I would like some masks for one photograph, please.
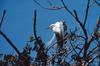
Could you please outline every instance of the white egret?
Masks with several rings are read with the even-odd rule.
[[[66,27],[65,21],[58,21],[55,23],[50,25],[49,27],[54,33],[53,37],[51,39],[48,43],[49,45],[52,44],[52,41],[53,43],[56,37],[57,44],[56,45],[56,49],[59,49],[63,47],[64,41],[63,40],[67,30],[67,25]]]

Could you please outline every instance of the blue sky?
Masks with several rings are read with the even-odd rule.
[[[7,13],[6,11],[6,16],[5,16],[2,28],[2,30],[12,41],[21,52],[24,46],[25,46],[25,42],[28,40],[29,36],[33,35],[33,13],[36,8],[37,12],[37,29],[38,35],[40,35],[44,41],[45,42],[49,41],[49,40],[52,36],[53,32],[44,28],[46,28],[51,24],[57,21],[61,20],[65,20],[68,27],[68,29],[73,29],[78,25],[75,21],[69,14],[68,12],[67,12],[63,9],[56,11],[46,10],[40,7],[35,3],[34,2],[33,0],[0,0],[0,17],[2,14],[4,9],[6,9]],[[91,35],[91,31],[92,32],[94,27],[95,27],[96,22],[100,14],[100,10],[99,7],[94,4],[90,7],[89,14],[86,27],[87,27],[89,35],[90,33]],[[87,2],[86,0],[65,0],[66,3],[71,10],[76,9],[76,12],[77,10],[79,16],[80,16],[79,18],[84,21],[85,9]],[[13,53],[14,51],[11,47],[4,39],[1,35],[0,38],[0,53]],[[47,7],[49,7],[48,2],[47,4],[47,0],[38,0],[40,3]],[[52,3],[58,6],[61,6],[60,0],[53,0],[55,1],[51,0],[52,2],[53,1]]]

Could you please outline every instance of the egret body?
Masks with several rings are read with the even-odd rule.
[[[49,27],[54,33],[53,38],[49,41],[52,42],[55,36],[57,43],[57,48],[62,48],[63,46],[64,41],[63,40],[67,30],[67,27],[64,21],[59,21],[55,23],[50,25]]]

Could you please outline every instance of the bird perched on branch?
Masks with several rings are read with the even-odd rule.
[[[54,34],[51,40],[50,39],[50,44],[52,42],[54,38],[56,38],[57,44],[56,43],[57,47],[55,48],[59,49],[63,47],[64,41],[65,40],[63,40],[65,35],[66,35],[67,30],[67,26],[65,22],[66,21],[58,21],[55,23],[50,25],[49,27],[54,33]]]

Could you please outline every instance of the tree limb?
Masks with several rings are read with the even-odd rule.
[[[87,19],[89,10],[90,4],[90,0],[88,0],[87,7],[86,8],[86,12],[84,22],[83,26],[85,26]]]
[[[87,31],[86,30],[82,23],[79,19],[76,11],[74,9],[75,18],[76,20],[79,24],[82,29],[84,34],[86,38],[87,41],[88,38]]]
[[[3,15],[0,22],[0,29],[1,29],[4,18],[5,14],[6,14],[6,10],[4,10],[3,13]]]
[[[62,3],[64,7],[70,14],[72,16],[75,18],[74,14],[71,12],[65,4],[63,0],[61,0]]]
[[[19,51],[16,47],[14,43],[13,45],[13,42],[3,33],[0,29],[0,35],[2,35],[8,43],[9,43],[12,48],[14,48],[15,52],[16,51],[19,56],[20,56],[20,52]]]
[[[88,62],[87,66],[89,66],[91,62],[92,63],[100,54],[100,51],[95,57]]]
[[[65,7],[60,7],[48,8],[40,4],[37,0],[33,0],[36,4],[40,6],[41,8],[49,10],[59,10]]]
[[[78,15],[77,15],[76,11],[74,10],[74,14],[68,8],[65,4],[63,0],[61,0],[61,1],[64,7],[68,11],[69,14],[75,18],[76,21],[78,22],[84,33],[85,34],[86,40],[88,38],[87,32],[85,28],[82,23],[79,19]],[[74,15],[75,14],[75,15]]]
[[[94,1],[100,8],[100,3],[95,0]]]

